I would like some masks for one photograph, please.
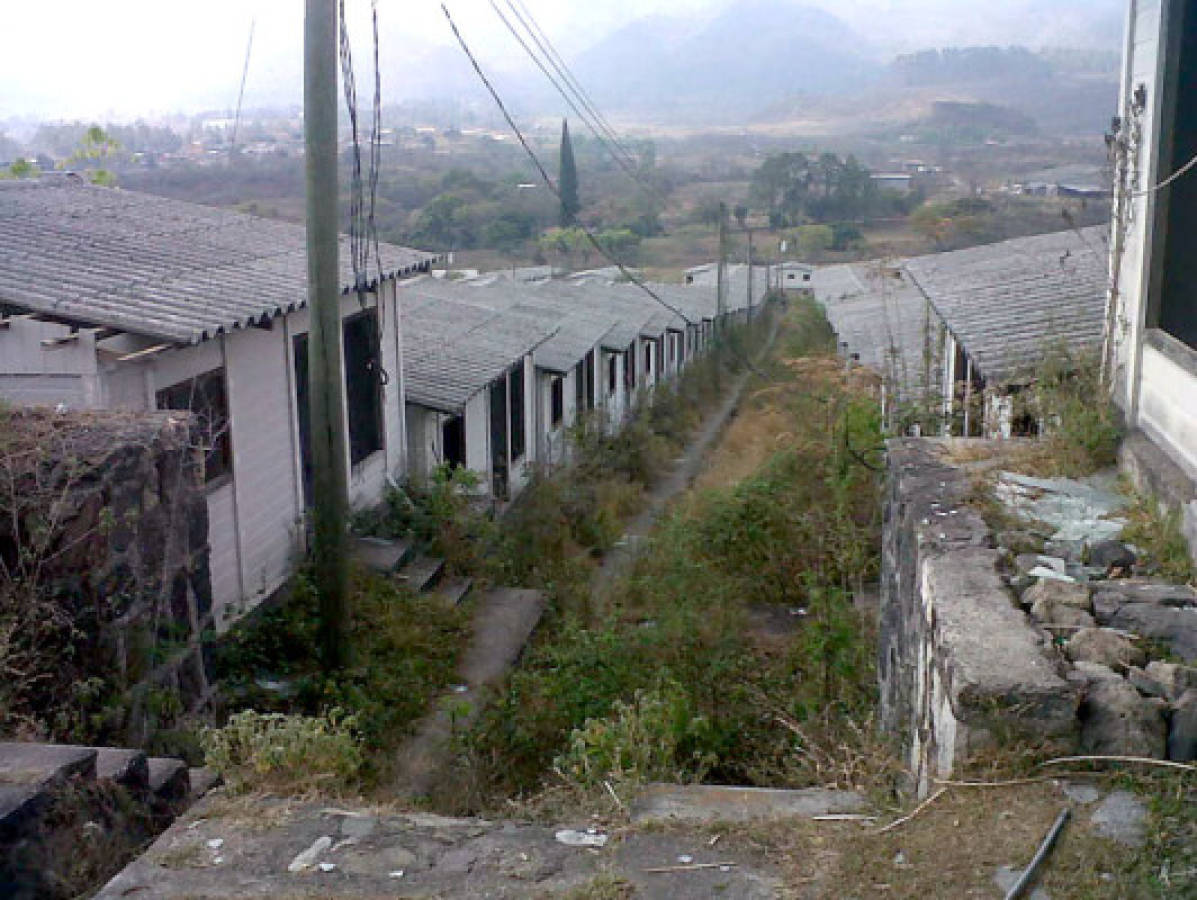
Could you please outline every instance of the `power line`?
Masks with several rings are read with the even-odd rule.
[[[241,111],[253,44],[254,32],[257,20],[251,18],[251,24],[236,108],[230,144],[230,160],[235,151]]]
[[[629,157],[622,156],[591,119],[590,114],[583,110],[548,69],[545,64],[502,11],[495,0],[490,0],[490,5],[508,30],[560,95],[624,172],[639,185],[663,203],[664,199],[653,185],[646,181],[636,170]],[[557,68],[550,57],[549,64]]]
[[[518,10],[511,0],[506,0],[508,6],[520,21],[557,72],[598,122],[611,141],[631,160],[635,156],[622,142],[614,129],[565,62],[539,24],[521,0],[515,0],[518,5]]]
[[[518,140],[552,194],[560,200],[560,191],[530,146],[493,85],[486,75],[457,27],[447,6],[442,3],[441,7],[455,38]],[[662,298],[629,270],[623,263],[606,250],[590,230],[583,225],[577,226],[599,253],[617,267],[623,276],[642,290],[656,302],[689,324],[696,324],[690,317]]]

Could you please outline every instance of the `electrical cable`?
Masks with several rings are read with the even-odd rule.
[[[558,53],[547,36],[524,4],[520,1],[518,9],[513,0],[505,0],[508,6],[553,68],[582,104],[587,109],[609,139],[630,162],[635,162],[635,155],[622,143],[614,129]]]
[[[1163,181],[1156,185],[1139,191],[1132,192],[1131,197],[1136,198],[1146,196],[1160,191],[1166,188],[1195,168],[1197,165],[1197,157],[1196,155],[1183,166]]]
[[[495,88],[484,72],[459,30],[446,4],[441,3],[441,8],[458,43],[520,143],[552,194],[560,200],[561,196],[559,189],[529,144]],[[676,307],[663,299],[605,248],[589,228],[579,224],[579,229],[598,252],[618,268],[620,273],[660,305],[691,325],[698,324]]]
[[[231,161],[235,151],[245,89],[253,44],[254,32],[257,20],[251,18],[251,25],[239,91],[230,143],[229,157]]]
[[[665,199],[653,185],[646,181],[636,169],[631,161],[620,154],[590,117],[566,91],[499,7],[496,0],[490,0],[491,7],[507,29],[546,78],[573,111],[582,121],[625,174],[653,196],[659,202],[664,203]]]

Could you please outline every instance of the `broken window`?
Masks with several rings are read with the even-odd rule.
[[[618,380],[617,373],[617,354],[611,354],[608,359],[608,394],[613,396],[616,392]]]
[[[653,370],[653,354],[654,342],[650,341],[645,345],[644,352],[644,370],[646,377],[651,377]]]
[[[634,393],[637,385],[636,360],[635,345],[634,343],[630,349],[624,352],[625,364],[625,382],[629,395]]]
[[[382,448],[383,434],[382,400],[381,395],[382,380],[376,314],[371,310],[354,315],[343,322],[344,350],[344,363],[351,463],[357,465]]]
[[[232,471],[230,424],[224,368],[218,368],[159,390],[156,395],[157,409],[183,410],[192,412],[193,433],[203,454],[205,481],[210,483],[230,475]]]
[[[551,385],[551,423],[553,428],[559,427],[564,419],[564,393],[563,378],[559,376],[555,376],[552,380]]]
[[[509,374],[511,453],[511,459],[517,460],[524,456],[526,448],[525,421],[525,365],[522,360]]]

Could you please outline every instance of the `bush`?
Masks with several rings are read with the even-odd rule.
[[[1074,354],[1067,347],[1049,348],[1037,372],[1034,387],[1030,394],[1030,408],[1024,411],[1043,424],[1050,474],[1071,476],[1088,474],[1116,463],[1118,446],[1122,437],[1122,428],[1117,413],[1100,381],[1100,365],[1094,354]]]
[[[703,716],[696,714],[688,694],[677,684],[668,682],[658,689],[636,691],[631,702],[615,701],[608,717],[589,720],[571,733],[568,751],[554,760],[554,767],[568,780],[579,787],[593,789],[607,783],[633,786],[653,781],[701,780],[712,761],[712,755],[702,749],[710,734],[709,724]]]
[[[362,764],[361,746],[356,733],[357,720],[334,709],[327,716],[315,717],[270,713],[264,714],[249,710],[233,715],[223,728],[206,728],[200,733],[207,765],[220,772],[233,792],[272,791],[294,794],[343,791],[354,785]]]

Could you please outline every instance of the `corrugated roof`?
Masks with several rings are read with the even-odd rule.
[[[846,344],[847,352],[859,355],[860,361],[882,375],[901,401],[916,398],[928,379],[924,364],[924,349],[928,310],[927,302],[912,281],[897,268],[878,261],[820,267],[815,271],[811,283],[816,301],[823,307],[839,341]]]
[[[555,331],[555,326],[540,316],[516,309],[497,309],[452,298],[444,289],[455,287],[459,290],[480,290],[451,285],[431,279],[422,279],[400,287],[399,293],[402,322],[406,398],[410,402],[448,412],[459,412],[468,400],[503,374],[524,355],[532,351]]]
[[[1100,226],[1016,239],[963,250],[908,259],[904,265],[985,379],[996,384],[1024,382],[1049,348],[1062,344],[1075,351],[1096,348],[1102,339],[1108,281],[1106,227]]]
[[[307,268],[305,227],[151,195],[91,185],[69,176],[0,182],[0,302],[86,325],[110,327],[171,342],[196,343],[233,329],[256,324],[307,305]],[[384,277],[400,277],[422,270],[438,257],[434,255],[383,243],[380,250]],[[342,238],[341,281],[346,291],[354,285],[347,238]]]

